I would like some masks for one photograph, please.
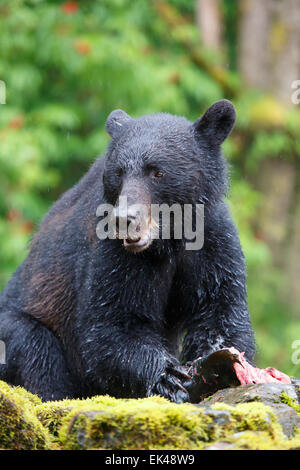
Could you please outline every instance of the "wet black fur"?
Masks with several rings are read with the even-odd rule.
[[[112,139],[104,158],[97,159],[85,176],[56,202],[44,219],[32,242],[29,255],[13,276],[0,298],[0,339],[6,343],[6,365],[0,365],[0,379],[25,387],[45,400],[87,396],[106,393],[118,397],[141,397],[159,393],[175,401],[183,401],[189,398],[179,389],[182,377],[178,371],[180,340],[185,333],[180,361],[186,362],[225,346],[232,346],[246,353],[247,360],[252,360],[255,348],[247,309],[244,260],[237,231],[224,199],[227,188],[226,166],[221,154],[220,146],[231,130],[235,120],[234,107],[225,100],[214,105],[194,125],[184,118],[159,113],[134,120],[119,110],[110,115],[106,127]],[[205,246],[200,251],[185,251],[183,242],[155,240],[145,252],[134,255],[124,250],[121,240],[99,240],[96,235],[96,207],[103,202],[116,203],[124,180],[133,178],[149,192],[153,203],[205,203]],[[155,169],[164,173],[162,178],[152,178]]]

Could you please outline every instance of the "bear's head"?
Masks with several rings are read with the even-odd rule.
[[[107,149],[104,173],[104,190],[107,202],[115,206],[114,212],[117,223],[132,229],[124,237],[124,247],[129,251],[136,253],[148,248],[159,229],[160,222],[152,214],[151,208],[164,204],[170,207],[203,204],[209,209],[219,202],[226,192],[227,187],[226,166],[221,153],[221,145],[232,130],[236,117],[234,106],[228,100],[221,100],[212,105],[196,122],[192,123],[185,118],[163,113],[154,114],[134,119],[121,110],[114,110],[107,119],[106,128],[112,139]]]

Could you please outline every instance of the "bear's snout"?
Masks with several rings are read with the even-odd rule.
[[[118,200],[118,204],[113,211],[113,215],[115,219],[117,236],[119,239],[123,239],[123,245],[126,250],[136,253],[144,250],[151,244],[151,210],[150,197],[147,191],[140,181],[133,180],[131,181],[125,182]]]

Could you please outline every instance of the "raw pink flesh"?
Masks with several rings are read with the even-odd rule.
[[[241,353],[234,348],[230,348],[230,351],[238,357],[239,362],[234,362],[233,366],[235,370],[238,379],[242,385],[253,383],[279,383],[290,384],[291,382],[290,378],[282,372],[272,367],[268,367],[265,369],[261,369],[254,367],[247,362],[244,357],[244,352]]]

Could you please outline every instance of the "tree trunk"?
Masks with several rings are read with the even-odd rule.
[[[246,83],[251,86],[264,90],[269,86],[270,64],[270,60],[268,47],[271,25],[271,6],[272,0],[243,0],[240,5],[241,11],[240,19],[239,52],[239,65],[240,71]]]
[[[275,0],[242,0],[241,7],[239,63],[240,71],[247,84],[272,93],[286,105],[291,105],[291,83],[299,78],[300,66],[300,0],[285,0],[281,1]]]
[[[221,8],[219,0],[196,0],[196,22],[200,31],[202,40],[205,47],[213,49],[220,51],[223,49],[223,21]]]
[[[287,240],[286,257],[286,261],[285,266],[288,279],[289,290],[287,293],[289,300],[292,304],[294,306],[293,311],[299,315],[300,293],[299,294],[300,288],[300,190],[298,189],[295,199],[294,210],[290,216],[290,223],[289,227],[290,231],[290,235]],[[299,176],[300,170],[298,174]]]
[[[291,98],[293,91],[292,82],[300,78],[300,0],[243,0],[242,5],[240,27],[239,69],[246,83],[273,95],[286,106],[293,106]],[[258,225],[271,249],[275,263],[283,269],[287,275],[288,297],[296,307],[299,314],[300,296],[300,197],[300,171],[292,161],[285,159],[285,155],[278,159],[269,158],[267,154],[265,159],[260,165],[255,185],[264,195],[262,208],[258,216]]]
[[[284,159],[270,159],[266,158],[261,164],[259,170],[255,183],[255,187],[264,195],[262,203],[258,213],[258,230],[262,233],[262,237],[268,244],[272,252],[274,261],[277,266],[282,266],[284,250],[283,248],[288,235],[289,225],[289,216],[293,201],[294,195],[295,175],[294,165]]]
[[[272,62],[272,67],[270,68],[272,81],[272,92],[284,103],[289,106],[292,105],[291,98],[292,91],[291,86],[293,81],[300,78],[300,4],[299,0],[289,0],[281,1],[272,0],[272,9],[273,17],[270,43]]]

